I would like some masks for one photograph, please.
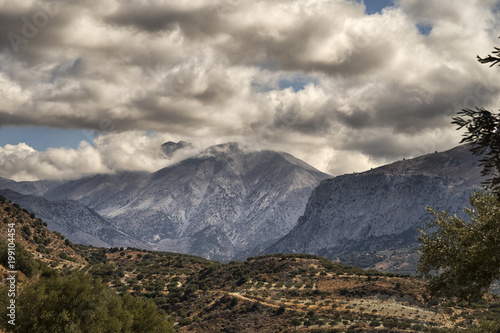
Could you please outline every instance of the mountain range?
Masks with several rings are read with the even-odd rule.
[[[244,258],[251,255],[269,253],[307,253],[321,255],[331,259],[354,252],[400,248],[416,243],[420,226],[432,217],[424,207],[429,206],[455,214],[461,213],[472,191],[479,188],[482,180],[477,158],[470,153],[468,146],[459,146],[448,151],[400,161],[361,173],[349,174],[333,177],[318,170],[286,153],[263,150],[249,150],[236,143],[230,143],[210,147],[198,154],[156,172],[118,172],[114,174],[101,174],[68,181],[17,182],[0,177],[0,194],[20,204],[47,221],[51,229],[62,233],[73,242],[107,247],[120,246],[193,254],[214,260],[226,260]],[[167,142],[162,148],[166,156],[191,145],[183,142],[177,143]]]
[[[142,248],[193,254],[216,260],[226,260],[237,257],[243,257],[263,250],[288,233],[303,212],[310,194],[320,181],[330,176],[318,170],[286,153],[269,151],[254,151],[242,148],[237,142],[210,147],[192,157],[153,173],[139,172],[119,172],[115,174],[101,174],[63,182],[15,182],[4,179],[0,180],[0,187],[12,190],[0,192],[9,199],[17,201],[47,221],[52,229],[63,233],[72,241],[101,246],[133,246]],[[172,148],[174,152],[186,145],[167,143],[162,149]]]

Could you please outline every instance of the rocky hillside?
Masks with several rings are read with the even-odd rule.
[[[462,212],[464,206],[468,204],[469,195],[474,189],[478,189],[482,180],[476,157],[471,154],[467,146],[460,146],[445,152],[430,154],[413,159],[401,161],[362,173],[345,175],[323,181],[312,193],[304,213],[299,219],[297,226],[282,239],[268,249],[267,252],[274,253],[280,252],[291,253],[295,252],[317,254],[332,258],[355,251],[379,250],[391,248],[395,249],[408,246],[416,241],[419,227],[431,218],[425,207],[431,206],[438,210],[446,210],[453,214]]]
[[[70,266],[74,268],[80,268],[88,262],[81,256],[70,246],[72,244],[63,235],[57,232],[54,233],[47,229],[47,223],[33,213],[22,207],[16,202],[12,202],[0,195],[0,242],[10,242],[12,239],[17,245],[17,256],[16,269],[21,269],[18,265],[23,265],[26,261],[19,246],[33,254],[34,257],[54,267]],[[15,232],[12,232],[12,226]]]

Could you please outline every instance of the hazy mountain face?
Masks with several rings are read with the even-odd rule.
[[[461,146],[446,152],[431,154],[409,160],[401,161],[359,174],[350,174],[323,181],[312,193],[304,213],[292,231],[266,251],[271,253],[284,252],[313,253],[333,258],[338,255],[354,251],[405,246],[417,240],[419,226],[434,217],[426,211],[425,206],[431,206],[438,210],[446,210],[453,214],[463,212],[463,207],[467,206],[470,193],[475,189],[479,189],[482,180],[477,160],[470,152],[467,146]]]
[[[24,181],[18,182],[8,179],[0,177],[0,189],[10,189],[14,191],[28,195],[37,195],[37,196],[41,195],[50,189],[62,184],[64,181],[52,180],[28,181]]]
[[[308,198],[313,189],[329,175],[320,172],[288,154],[269,151],[243,151],[237,143],[211,147],[197,155],[154,173],[124,172],[112,175],[97,175],[63,183],[51,187],[43,193],[45,198],[53,201],[72,200],[92,210],[118,230],[132,236],[143,247],[194,254],[213,259],[227,259],[252,253],[268,246],[291,230],[304,210]]]

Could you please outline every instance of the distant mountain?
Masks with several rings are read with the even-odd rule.
[[[255,253],[270,245],[291,230],[304,210],[308,198],[313,189],[324,179],[331,177],[286,153],[267,151],[252,151],[244,149],[235,142],[211,147],[192,157],[154,173],[132,172],[122,172],[111,175],[97,175],[67,182],[51,187],[42,195],[50,201],[70,200],[78,202],[112,223],[114,227],[128,235],[133,235],[134,239],[144,247],[199,255],[209,259],[224,260]],[[24,206],[36,212],[28,201]],[[81,220],[73,226],[80,228]],[[105,241],[109,243],[113,240],[108,237]]]
[[[50,230],[59,232],[75,243],[99,246],[103,247],[118,246],[123,246],[146,247],[148,246],[133,239],[132,237],[119,230],[108,221],[90,209],[79,203],[71,200],[51,201],[41,197],[21,194],[7,189],[0,190],[0,195],[18,204],[23,207],[29,207],[29,210],[47,222]]]
[[[403,247],[416,242],[420,226],[433,217],[425,210],[425,206],[431,206],[438,210],[446,210],[453,214],[462,214],[464,206],[467,206],[470,193],[475,189],[479,189],[482,180],[477,158],[470,153],[468,146],[460,146],[445,152],[430,154],[413,159],[401,161],[362,173],[345,175],[325,180],[314,190],[307,204],[304,214],[299,218],[298,223],[287,235],[266,250],[267,253],[304,253],[317,254],[331,258],[355,251],[361,251]]]
[[[0,189],[8,189],[25,194],[32,195],[37,195],[39,196],[46,192],[50,189],[63,183],[63,181],[55,180],[26,181],[16,182],[16,181],[0,177]]]

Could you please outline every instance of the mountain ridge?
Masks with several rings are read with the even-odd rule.
[[[363,251],[383,249],[390,247],[406,246],[415,243],[420,225],[432,218],[424,208],[431,205],[437,210],[446,210],[453,214],[461,214],[463,207],[467,206],[470,193],[475,189],[479,189],[482,179],[478,159],[470,153],[469,146],[462,145],[441,153],[429,154],[412,159],[400,161],[361,173],[343,175],[324,180],[320,184],[312,193],[303,215],[299,219],[297,224],[287,235],[264,251],[266,253],[291,253],[296,252],[316,254],[332,259],[340,255],[355,251]]]

